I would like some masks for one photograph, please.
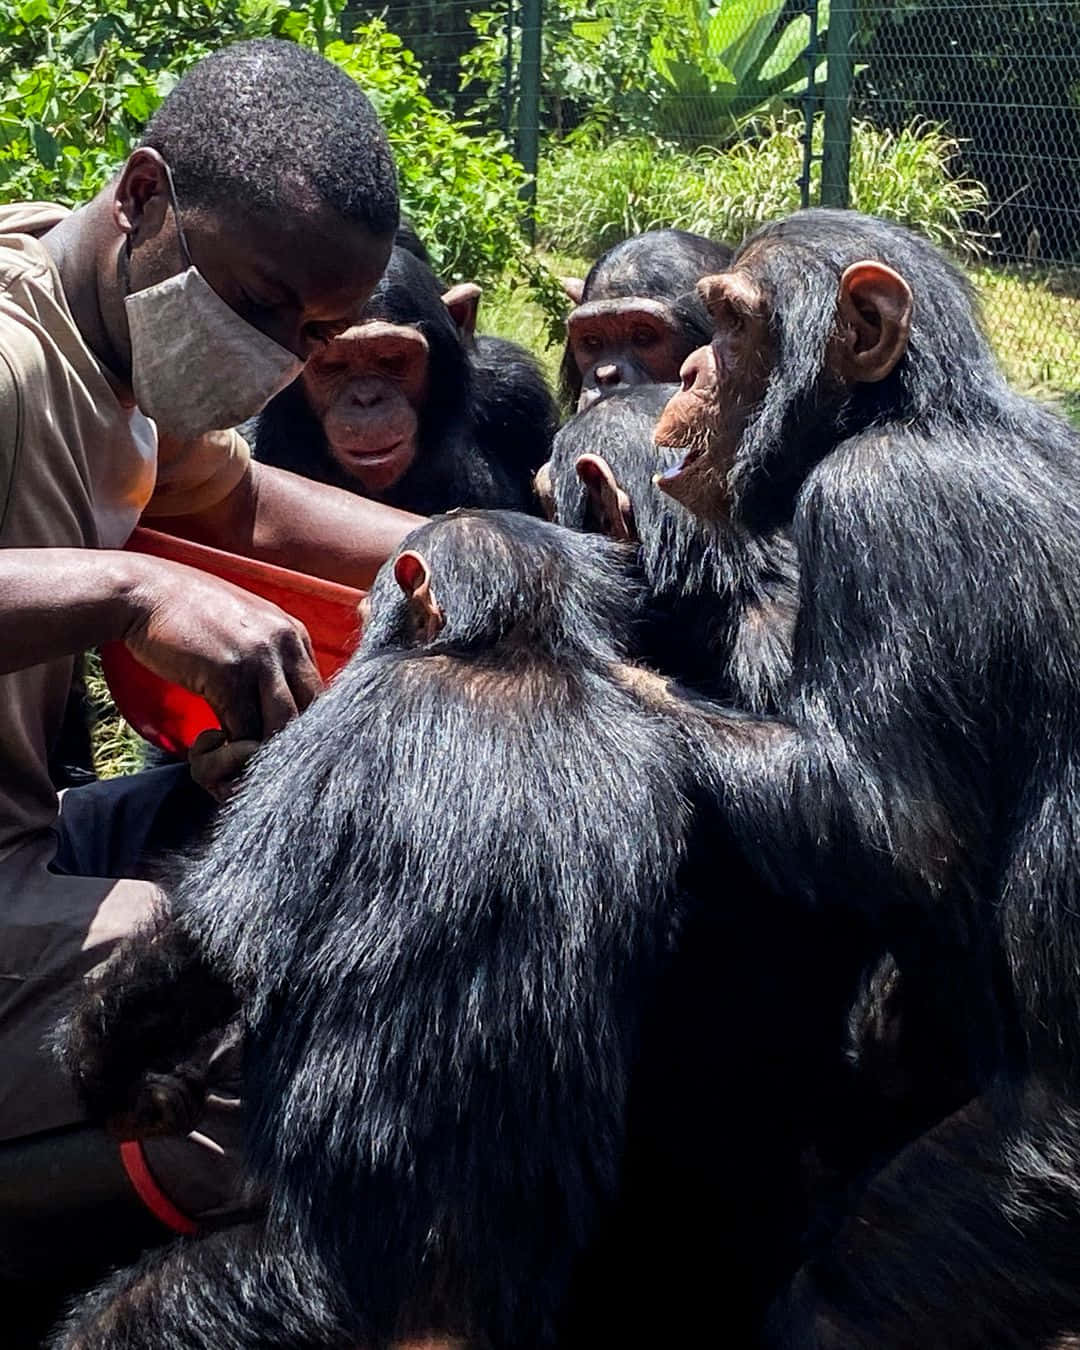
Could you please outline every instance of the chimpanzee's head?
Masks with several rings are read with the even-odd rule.
[[[583,283],[568,279],[563,283],[577,303],[568,320],[568,335],[560,375],[563,396],[569,406],[581,410],[616,389],[647,383],[675,381],[684,358],[707,338],[711,324],[694,287],[701,278],[729,266],[731,249],[695,234],[677,230],[656,230],[630,238],[612,248],[595,263]]]
[[[307,402],[322,425],[330,455],[367,493],[382,495],[402,479],[429,443],[429,435],[442,436],[464,417],[472,384],[466,349],[475,327],[479,288],[467,283],[443,291],[430,268],[407,249],[396,244],[383,277],[357,323],[313,357],[301,377]]]
[[[516,512],[465,510],[438,517],[409,534],[396,554],[382,568],[362,606],[363,632],[361,655],[423,646],[454,653],[499,647],[508,654],[518,649],[526,662],[542,652],[568,661],[603,662],[622,659],[642,617],[644,598],[632,551],[599,537],[582,534]]]
[[[670,456],[655,446],[653,438],[657,422],[678,386],[669,383],[625,388],[570,418],[555,436],[550,460],[536,474],[535,489],[545,516],[572,529],[596,531],[618,541],[639,540],[657,533],[659,517],[667,515],[690,522],[688,514],[654,491],[655,476],[668,466]]]
[[[698,289],[715,326],[711,344],[695,352],[681,369],[682,390],[671,400],[656,430],[657,444],[682,451],[681,460],[657,480],[663,490],[695,512],[714,519],[731,514],[761,528],[789,519],[799,487],[811,468],[841,440],[877,422],[925,420],[973,409],[1001,385],[964,278],[928,241],[896,224],[846,211],[809,210],[761,228],[742,245],[729,270],[703,280]]]
[[[96,205],[102,233],[98,264],[98,285],[109,350],[101,355],[122,374],[132,370],[132,310],[125,301],[153,288],[193,266],[214,297],[224,302],[220,326],[232,333],[230,311],[271,345],[265,349],[304,361],[349,324],[371,294],[385,266],[398,220],[396,172],[387,140],[368,99],[346,73],[316,53],[287,41],[263,40],[233,44],[192,67],[153,116],[141,143]],[[206,362],[221,362],[221,381],[236,392],[244,390],[245,369],[229,368],[229,341],[213,351],[214,329],[206,341]],[[271,394],[254,378],[253,403],[237,420],[258,410]],[[168,362],[155,362],[154,381],[168,382]],[[148,366],[144,351],[136,365]]]

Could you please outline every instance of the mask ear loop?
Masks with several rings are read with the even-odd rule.
[[[174,218],[178,240],[186,266],[190,268],[194,266],[188,246],[185,233],[181,223],[179,207],[171,169],[167,162],[162,160],[165,173],[167,189],[174,214]]]

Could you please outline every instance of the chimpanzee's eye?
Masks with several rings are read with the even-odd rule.
[[[349,369],[349,362],[342,358],[335,358],[331,357],[313,363],[313,368],[318,377],[329,378],[334,378],[346,373]]]
[[[399,353],[383,355],[379,361],[380,370],[390,379],[402,379],[407,371],[407,359]]]
[[[601,340],[598,334],[589,333],[582,336],[580,340],[580,344],[586,351],[593,352],[598,351],[601,347]]]
[[[653,345],[657,340],[657,333],[651,328],[643,327],[638,327],[633,330],[632,339],[635,346],[642,347]]]

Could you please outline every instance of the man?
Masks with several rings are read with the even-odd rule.
[[[416,519],[253,462],[234,427],[265,404],[366,303],[386,263],[398,220],[396,178],[390,150],[368,100],[341,70],[293,43],[239,43],[195,66],[161,106],[116,181],[74,214],[43,205],[0,207],[0,1261],[21,1214],[70,1216],[132,1193],[114,1144],[88,1126],[43,1041],[83,976],[152,911],[159,892],[137,876],[146,847],[169,836],[187,792],[172,769],[135,777],[113,792],[72,789],[59,812],[46,765],[71,680],[73,654],[120,637],[149,668],[202,694],[217,711],[227,740],[203,776],[229,774],[252,747],[304,707],[320,687],[305,632],[277,608],[192,569],[120,550],[139,519],[167,531],[362,587]],[[178,1227],[229,1208],[233,1180],[211,1113],[194,1136],[147,1145],[130,1180],[159,1215],[176,1213]]]

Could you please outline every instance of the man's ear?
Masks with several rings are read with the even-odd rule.
[[[114,223],[121,233],[132,237],[145,222],[151,233],[158,228],[168,208],[169,199],[166,164],[159,152],[150,147],[139,147],[130,155],[112,192],[112,215]]]
[[[408,601],[421,640],[427,642],[432,641],[444,627],[445,617],[435,601],[431,591],[429,566],[422,555],[412,550],[407,550],[398,555],[394,563],[394,577]]]
[[[841,278],[837,303],[838,318],[841,337],[838,356],[838,373],[850,383],[882,381],[891,373],[906,351],[910,330],[913,300],[910,288],[902,276],[883,264],[875,261],[860,261],[848,267]]]
[[[463,338],[470,339],[475,335],[479,304],[482,293],[480,286],[471,282],[463,282],[449,288],[442,297],[444,303]]]
[[[560,283],[564,292],[576,306],[582,303],[584,288],[584,279],[572,277],[560,277]]]
[[[594,510],[599,518],[608,537],[621,542],[636,540],[632,506],[626,492],[620,488],[612,470],[606,460],[599,456],[589,454],[580,456],[574,464],[579,478],[586,488]]]

